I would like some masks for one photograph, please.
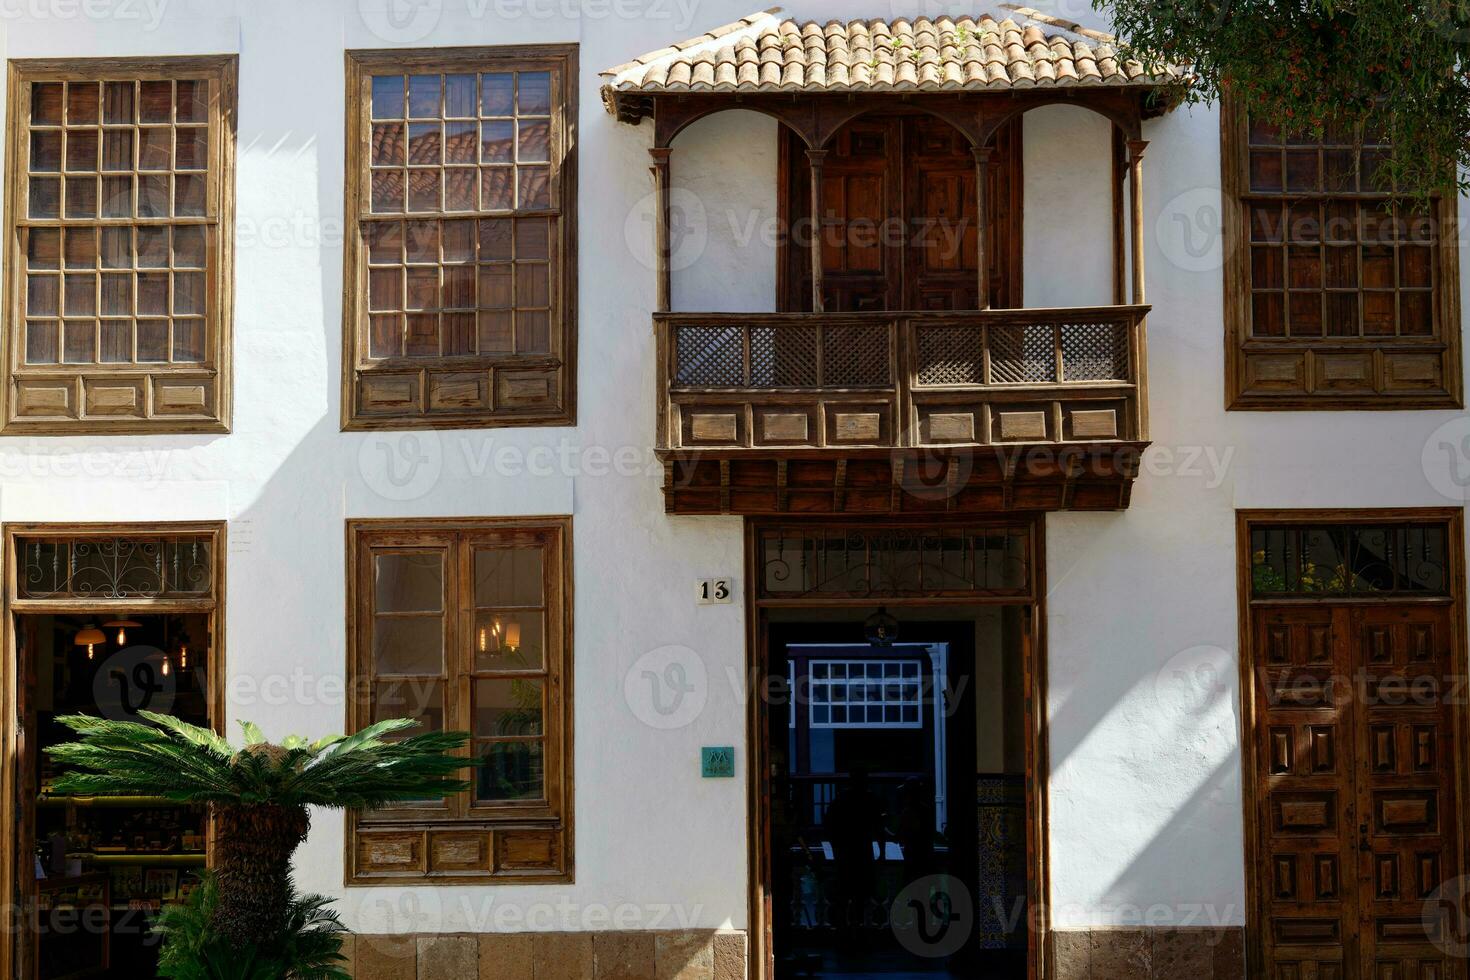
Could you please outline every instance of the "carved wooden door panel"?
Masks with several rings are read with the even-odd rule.
[[[1439,885],[1462,873],[1454,810],[1461,753],[1455,744],[1450,694],[1460,696],[1450,605],[1376,603],[1255,608],[1253,612],[1256,716],[1255,738],[1258,862],[1256,869],[1260,936],[1268,980],[1465,980],[1463,959],[1453,955],[1459,909],[1434,902]]]
[[[1464,959],[1449,954],[1465,938],[1458,935],[1460,910],[1437,902],[1437,889],[1460,874],[1457,822],[1456,766],[1464,761],[1456,742],[1450,705],[1465,695],[1453,658],[1454,645],[1450,606],[1374,605],[1354,609],[1355,660],[1360,672],[1359,775],[1360,931],[1364,980],[1459,980],[1464,977]],[[1460,888],[1452,888],[1451,902],[1461,899]]]
[[[860,117],[834,136],[824,159],[819,237],[822,253],[824,307],[828,312],[975,309],[978,297],[976,161],[965,137],[945,121],[923,114]],[[1004,309],[1021,303],[1021,131],[1019,118],[997,131],[987,173],[988,256],[991,306]],[[788,133],[783,151],[783,226],[798,229],[805,227],[810,215],[810,168],[801,140]],[[798,312],[811,310],[811,270],[805,235],[797,234],[795,246],[783,241],[781,310]]]
[[[1351,699],[1337,681],[1351,675],[1348,609],[1317,606],[1255,609],[1256,744],[1259,862],[1255,870],[1262,909],[1259,919],[1269,980],[1355,980],[1351,963],[1356,939],[1354,890],[1343,876],[1356,874],[1356,841],[1352,832],[1356,803],[1353,785],[1354,741]]]
[[[903,248],[897,232],[902,220],[902,121],[896,117],[857,120],[837,135],[823,165],[821,237],[823,268],[824,304],[830,312],[901,309]]]
[[[914,117],[905,131],[906,197],[910,200],[905,277],[905,308],[913,310],[952,310],[975,309],[978,298],[976,163],[968,143],[957,130],[935,117]]]

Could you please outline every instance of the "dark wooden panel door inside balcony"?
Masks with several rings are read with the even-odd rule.
[[[827,312],[975,309],[978,289],[976,164],[968,141],[948,123],[923,113],[863,117],[849,124],[832,139],[824,165],[819,237],[823,263],[824,304]],[[999,131],[988,170],[987,209],[991,224],[987,236],[992,306],[1003,308],[1020,304],[1020,133],[1018,120]],[[783,154],[783,227],[794,229],[783,250],[782,311],[799,312],[811,310],[810,166],[801,141],[789,132]]]

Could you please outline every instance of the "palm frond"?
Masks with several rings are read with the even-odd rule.
[[[139,711],[140,716],[162,727],[166,728],[187,741],[205,748],[222,759],[228,759],[234,751],[229,742],[222,736],[210,729],[192,725],[170,715],[146,711]]]
[[[314,759],[282,787],[290,798],[304,803],[332,808],[375,808],[391,802],[438,797],[463,791],[470,784],[459,775],[475,762],[455,753],[469,742],[468,732],[429,732],[390,742],[349,738]],[[396,731],[410,726],[396,725]]]
[[[51,745],[45,750],[56,762],[75,771],[65,773],[56,781],[57,792],[97,795],[165,795],[175,799],[206,800],[228,796],[228,756],[221,757],[218,747],[200,739],[192,725],[189,731],[70,714],[56,719],[82,736],[78,740]]]
[[[463,732],[433,732],[390,738],[418,724],[410,719],[390,719],[370,725],[351,736],[330,736],[312,743],[293,735],[278,746],[265,743],[258,725],[242,722],[247,748],[237,751],[218,735],[162,715],[147,714],[148,725],[75,715],[57,719],[80,734],[78,739],[48,747],[47,752],[67,770],[56,782],[57,791],[93,795],[156,795],[187,802],[200,802],[321,806],[331,808],[375,808],[391,802],[439,797],[465,790],[469,785],[461,773],[476,763],[460,754],[471,736]]]
[[[369,743],[376,744],[380,743],[383,737],[419,725],[415,720],[406,718],[395,718],[384,720],[367,726],[356,733],[336,740],[327,747],[332,752],[351,752]]]

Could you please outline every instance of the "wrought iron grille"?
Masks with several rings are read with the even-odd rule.
[[[201,535],[181,537],[131,537],[19,538],[17,548],[20,561],[18,592],[21,599],[72,599],[200,598],[209,595],[212,589],[212,540]]]
[[[1385,595],[1448,595],[1449,587],[1446,552],[1447,532],[1444,524],[1393,524],[1272,525],[1254,527],[1251,532],[1252,595],[1259,597],[1314,595],[1362,596]]]
[[[944,595],[1028,595],[1032,584],[1028,529],[1020,526],[935,528],[861,528],[800,526],[764,529],[760,541],[760,594],[772,598],[837,597],[881,598]]]

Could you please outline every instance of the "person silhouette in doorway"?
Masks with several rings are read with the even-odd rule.
[[[832,847],[836,893],[832,898],[833,919],[846,949],[855,950],[864,945],[864,931],[868,923],[868,909],[875,890],[877,875],[877,850],[881,848],[884,835],[884,822],[881,803],[871,790],[866,767],[854,766],[827,809],[823,823],[824,834]]]

